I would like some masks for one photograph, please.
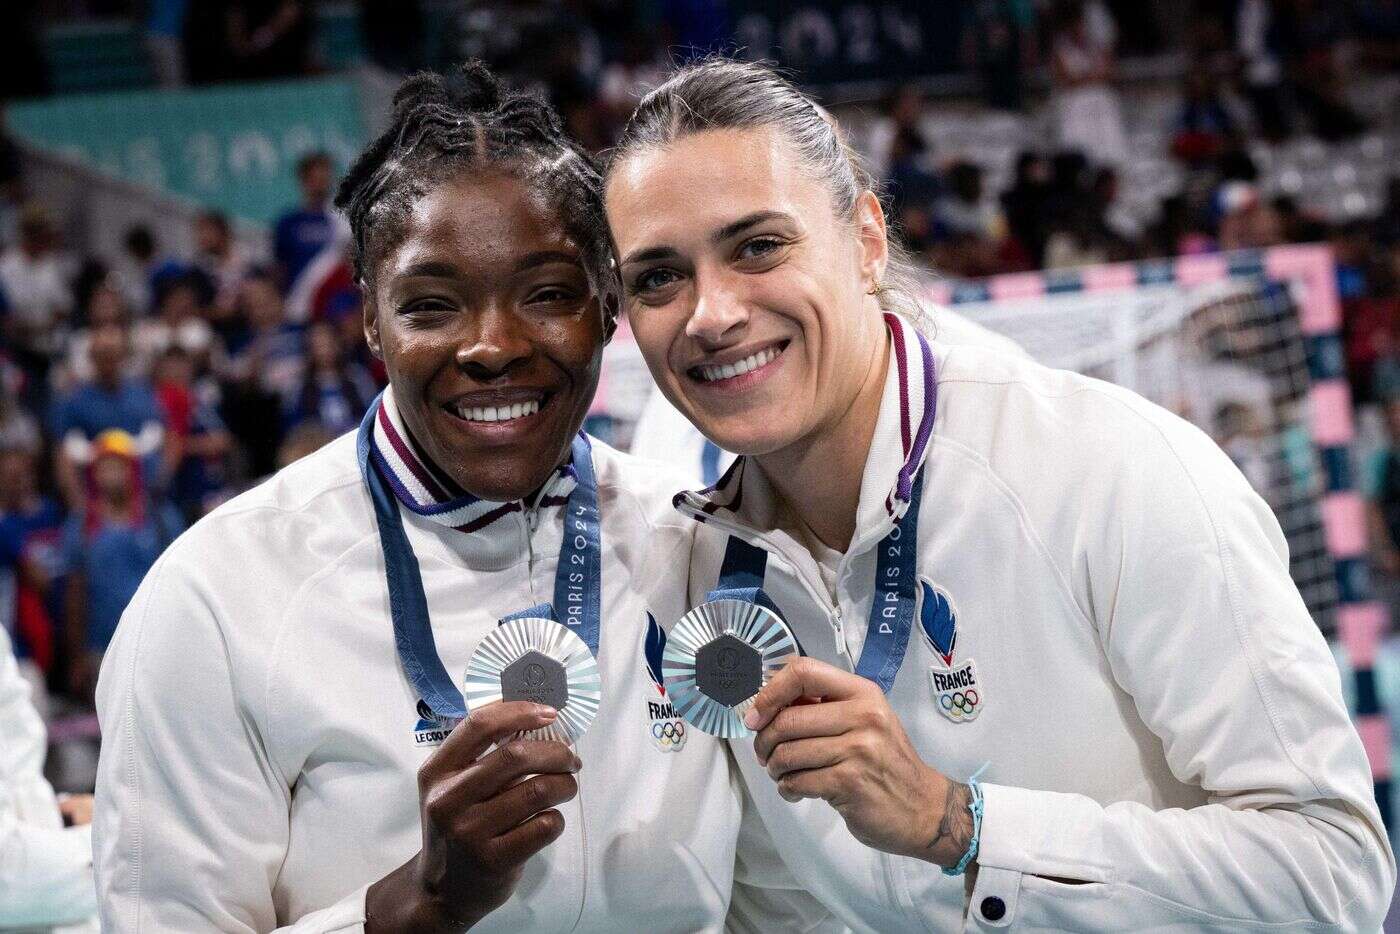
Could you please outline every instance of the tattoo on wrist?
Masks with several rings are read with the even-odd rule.
[[[950,865],[955,865],[970,845],[973,829],[973,817],[970,809],[971,793],[969,786],[963,783],[950,781],[945,796],[942,815],[934,836],[926,848],[933,854],[947,854],[951,859]]]

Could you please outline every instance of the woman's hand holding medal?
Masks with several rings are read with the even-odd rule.
[[[545,727],[558,716],[554,708],[525,702],[504,702],[481,707],[460,723],[417,773],[423,841],[421,851],[393,873],[371,886],[366,895],[366,931],[460,931],[475,924],[510,898],[527,860],[561,835],[565,820],[554,807],[573,798],[579,790],[575,776],[581,764],[573,749],[559,741],[508,739],[516,734]]]
[[[808,657],[794,658],[761,689],[745,719],[745,725],[757,732],[754,744],[759,763],[764,765],[785,799],[822,798],[839,812],[853,836],[864,844],[891,853],[924,859],[945,867],[954,866],[966,851],[973,831],[968,785],[952,781],[921,760],[884,694],[874,682]],[[800,703],[806,697],[822,697],[822,703]]]

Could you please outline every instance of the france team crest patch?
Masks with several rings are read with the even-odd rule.
[[[648,611],[647,616],[648,624],[644,646],[644,654],[649,676],[657,693],[653,695],[649,692],[645,702],[649,734],[653,745],[662,752],[678,752],[685,747],[687,739],[687,724],[678,715],[666,692],[662,674],[662,657],[666,642],[666,633]]]
[[[957,615],[948,596],[925,579],[920,579],[922,598],[919,614],[921,626],[926,639],[932,649],[948,668],[952,666],[956,640]]]
[[[927,580],[921,579],[920,623],[925,639],[936,657],[929,671],[936,708],[953,723],[971,722],[979,715],[984,705],[985,691],[977,676],[975,661],[971,658],[955,663],[958,614],[947,594],[936,588]]]

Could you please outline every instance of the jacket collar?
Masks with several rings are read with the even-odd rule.
[[[914,480],[928,453],[936,411],[935,358],[929,342],[910,322],[888,312],[884,316],[890,341],[890,358],[877,423],[862,478],[856,530],[849,553],[855,554],[883,538],[907,511],[912,494]],[[712,488],[676,494],[673,504],[683,513],[754,542],[781,524],[774,506],[774,490],[757,463],[741,455]]]
[[[386,389],[381,396],[371,438],[371,457],[406,512],[412,516],[461,533],[476,533],[467,540],[452,543],[459,550],[466,547],[480,558],[505,558],[520,549],[519,537],[507,534],[515,526],[500,521],[512,514],[563,506],[576,485],[572,462],[567,462],[553,472],[542,488],[526,501],[496,502],[475,497],[456,484],[446,472],[432,461],[409,431],[393,399],[392,389]]]

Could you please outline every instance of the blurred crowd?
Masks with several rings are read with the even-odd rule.
[[[41,672],[51,690],[83,705],[90,702],[99,659],[127,602],[160,552],[183,528],[247,485],[357,425],[384,377],[362,339],[360,302],[348,260],[345,222],[328,207],[335,173],[328,156],[311,152],[298,165],[302,201],[283,214],[272,235],[272,258],[257,263],[239,254],[226,217],[211,212],[197,218],[193,254],[177,257],[140,225],[125,232],[123,255],[114,258],[76,257],[63,250],[42,204],[26,203],[19,211],[14,241],[0,255],[0,551],[0,619],[29,668]]]
[[[360,300],[348,264],[346,226],[327,206],[340,165],[311,152],[297,166],[301,195],[271,231],[269,256],[244,256],[225,216],[199,216],[192,244],[162,243],[142,225],[126,231],[120,256],[80,256],[60,241],[58,219],[27,196],[18,151],[0,135],[0,618],[31,675],[76,705],[90,701],[97,662],[127,600],[167,542],[216,504],[356,424],[384,377],[362,340]],[[1023,114],[1049,127],[1044,143],[1019,154],[1009,183],[994,191],[985,168],[928,129],[932,101],[920,87],[894,88],[874,114],[852,109],[853,138],[884,187],[891,217],[912,252],[944,276],[972,276],[1300,242],[1331,242],[1345,311],[1347,370],[1358,405],[1387,406],[1388,441],[1362,465],[1380,566],[1400,570],[1400,181],[1393,181],[1381,210],[1340,224],[1311,213],[1291,197],[1265,195],[1251,146],[1306,135],[1332,142],[1370,132],[1373,119],[1351,108],[1342,73],[1389,75],[1400,62],[1400,0],[1196,0],[1171,31],[1145,16],[1149,5],[1111,0],[969,0],[958,5],[964,19],[962,61],[951,65],[976,81],[979,106]],[[366,56],[392,72],[481,57],[517,85],[537,87],[558,105],[575,135],[593,149],[606,149],[640,96],[689,50],[732,47],[734,8],[725,0],[492,0],[455,6],[442,35],[427,35],[423,0],[367,0],[357,5]],[[154,74],[167,86],[315,74],[310,0],[227,2],[73,0],[24,4],[16,22],[36,21],[44,8],[133,17],[144,29]],[[1138,56],[1172,50],[1184,56],[1178,105],[1163,138],[1185,181],[1146,222],[1123,208],[1122,179],[1130,154],[1119,58],[1124,49]],[[23,42],[23,28],[2,41]]]

